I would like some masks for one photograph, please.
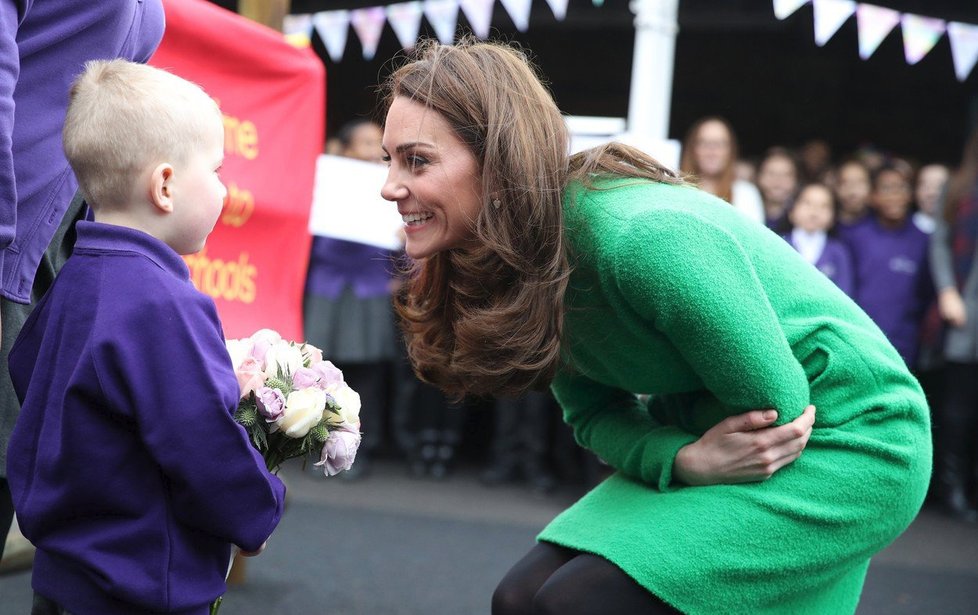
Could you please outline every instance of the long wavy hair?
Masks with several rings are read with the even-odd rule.
[[[638,150],[619,144],[610,144],[569,157],[569,135],[561,113],[524,52],[511,45],[467,39],[451,47],[427,40],[419,44],[411,60],[394,71],[383,87],[385,110],[398,97],[405,97],[439,113],[476,158],[481,174],[484,203],[473,225],[476,241],[407,264],[406,283],[394,300],[410,359],[418,377],[458,399],[465,395],[515,395],[548,386],[560,365],[565,293],[571,269],[563,228],[563,194],[570,176],[590,184],[594,178],[609,175],[679,182],[678,177]]]
[[[570,270],[562,233],[562,201],[567,172],[569,135],[562,116],[523,52],[516,47],[467,39],[451,47],[427,40],[419,44],[412,59],[391,74],[384,87],[385,109],[398,97],[409,98],[440,114],[477,159],[485,203],[473,224],[476,241],[411,263],[406,283],[394,301],[416,375],[456,398],[466,395],[514,395],[547,385],[557,369],[563,320],[563,298]]]

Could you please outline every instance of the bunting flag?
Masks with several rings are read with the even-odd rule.
[[[311,37],[313,26],[312,14],[298,14],[296,15],[285,15],[283,19],[283,33],[288,41],[295,46],[300,47],[307,47],[311,45]]]
[[[532,0],[499,0],[502,4],[513,21],[518,30],[522,32],[527,31]]]
[[[552,11],[555,17],[558,21],[562,21],[566,16],[567,8],[569,0],[546,0]]]
[[[415,0],[410,2],[400,3],[386,6],[387,21],[392,27],[399,42],[404,49],[412,49],[416,44],[420,30],[421,21],[423,13],[421,0]]]
[[[920,61],[936,44],[945,31],[945,22],[941,19],[910,14],[903,14],[901,18],[904,46],[906,61],[912,65]]]
[[[784,20],[798,10],[802,6],[808,3],[810,0],[774,0],[773,4],[776,17],[780,20]]]
[[[335,10],[316,13],[313,16],[313,24],[315,29],[327,50],[328,54],[333,62],[341,62],[346,44],[350,18],[348,10]]]
[[[818,46],[823,46],[827,43],[843,24],[856,11],[856,3],[852,0],[812,0],[814,19],[815,41]]]
[[[493,10],[494,0],[458,0],[459,5],[467,20],[476,36],[481,39],[488,39],[490,28]]]
[[[448,45],[453,44],[455,32],[457,25],[457,16],[459,7],[456,0],[424,0],[423,12],[427,20],[435,31],[436,36],[441,43]]]
[[[386,18],[386,14],[382,6],[373,7],[351,10],[350,15],[350,22],[362,45],[364,59],[370,61],[375,55]]]
[[[856,10],[857,25],[858,29],[859,54],[862,59],[868,59],[900,21],[900,12],[891,9],[868,4],[859,4]]]
[[[947,31],[952,53],[955,72],[959,81],[964,81],[978,61],[978,25],[972,25],[956,22],[948,22]]]

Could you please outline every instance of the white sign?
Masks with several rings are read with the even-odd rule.
[[[401,231],[403,224],[395,203],[384,200],[379,193],[388,175],[385,165],[338,156],[322,154],[318,157],[309,227],[311,234],[366,244],[398,251],[402,246]]]

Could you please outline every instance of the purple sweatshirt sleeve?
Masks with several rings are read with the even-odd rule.
[[[12,242],[15,235],[17,194],[12,153],[12,138],[14,126],[14,91],[20,72],[19,54],[16,39],[20,16],[26,10],[23,2],[15,2],[8,0],[0,0],[0,250],[8,246]],[[4,253],[0,251],[0,260]]]
[[[168,486],[175,515],[182,523],[227,540],[246,550],[257,550],[270,535],[282,515],[285,489],[280,480],[265,469],[264,462],[232,416],[238,400],[238,386],[224,343],[219,321],[212,301],[203,295],[172,297],[163,292],[149,301],[140,301],[139,310],[122,308],[119,314],[101,314],[96,328],[106,336],[96,350],[95,365],[106,396],[113,406],[130,408],[148,454],[156,460]]]

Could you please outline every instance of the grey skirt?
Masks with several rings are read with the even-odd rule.
[[[307,294],[304,299],[304,320],[305,340],[322,350],[325,358],[336,363],[372,363],[393,360],[399,356],[397,340],[398,335],[391,297],[385,296],[359,299],[348,287],[337,299],[330,299]]]

